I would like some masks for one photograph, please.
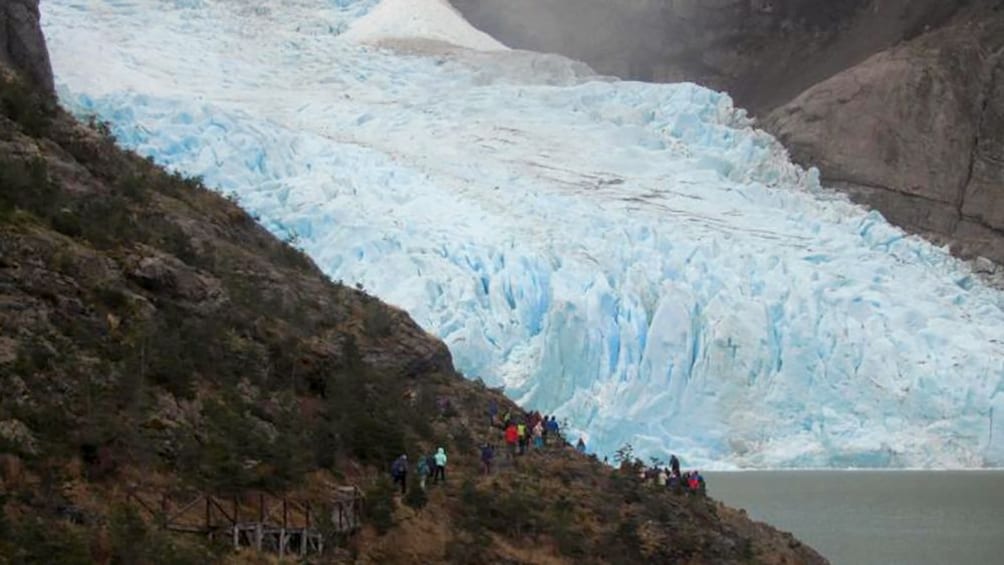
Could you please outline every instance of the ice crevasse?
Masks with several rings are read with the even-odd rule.
[[[685,465],[707,467],[976,467],[1004,465],[1004,299],[943,250],[910,236],[821,186],[815,173],[791,165],[784,148],[750,122],[726,95],[689,84],[659,85],[596,78],[584,65],[555,56],[511,50],[471,27],[443,0],[181,0],[154,2],[114,0],[49,0],[41,5],[61,100],[74,111],[107,119],[122,144],[238,197],[276,234],[296,233],[304,248],[333,279],[357,284],[406,310],[451,347],[457,367],[527,405],[557,415],[599,455],[610,454],[627,441],[643,456],[681,455]]]

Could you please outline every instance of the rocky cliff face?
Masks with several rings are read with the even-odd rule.
[[[0,63],[21,72],[44,92],[53,93],[54,89],[52,71],[40,24],[39,0],[4,0],[0,7]]]
[[[853,198],[877,209],[898,225],[951,245],[954,251],[965,257],[982,256],[1004,262],[1004,236],[1001,231],[1004,202],[1004,164],[1001,141],[1001,45],[1004,41],[1004,2],[997,0],[747,0],[691,1],[625,0],[617,3],[588,0],[454,0],[472,22],[512,46],[554,51],[585,60],[600,72],[644,80],[667,81],[690,80],[725,91],[761,118],[764,127],[785,141],[800,164],[819,166],[825,183],[848,192]]]
[[[961,256],[983,256],[1004,263],[1004,144],[1001,131],[1004,126],[1004,18],[992,18],[967,18],[882,52],[809,89],[765,118],[764,126],[782,140],[800,163],[819,165],[825,183],[848,191],[855,199],[881,210],[891,221],[952,244]]]

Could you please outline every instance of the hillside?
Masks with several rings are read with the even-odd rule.
[[[456,373],[446,346],[423,331],[405,314],[358,290],[328,280],[292,241],[278,242],[235,203],[206,189],[200,180],[171,173],[117,146],[102,123],[82,124],[55,106],[47,87],[26,87],[5,70],[0,85],[0,407],[0,563],[253,563],[267,560],[187,536],[169,536],[144,521],[125,495],[135,484],[165,492],[184,488],[236,496],[259,490],[295,494],[324,503],[334,485],[357,485],[367,492],[366,527],[320,561],[376,563],[612,563],[649,562],[726,563],[822,563],[820,556],[791,538],[708,499],[646,490],[636,481],[559,445],[488,478],[477,478],[477,443],[499,438],[483,421],[490,399],[518,412],[502,395]],[[420,512],[392,497],[385,470],[396,455],[427,453],[440,445],[451,454],[447,486],[431,488],[428,503]]]

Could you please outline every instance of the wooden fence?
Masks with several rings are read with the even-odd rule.
[[[330,524],[323,525],[334,534],[350,534],[360,527],[363,507],[363,496],[357,487],[341,487],[335,490],[332,499],[323,504],[319,504],[261,491],[225,497],[201,493],[155,493],[135,487],[128,491],[127,500],[160,527],[175,532],[205,535],[211,539],[230,539],[235,548],[247,547],[277,553],[281,557],[289,555],[305,556],[309,553],[324,553],[324,535],[320,528],[319,518],[329,511]]]

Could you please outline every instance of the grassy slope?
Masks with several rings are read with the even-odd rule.
[[[233,202],[116,147],[102,127],[82,125],[6,76],[0,82],[0,402],[0,563],[134,563],[269,562],[261,556],[237,555],[192,538],[172,537],[149,527],[123,501],[125,484],[143,484],[162,492],[185,488],[233,494],[261,488],[323,500],[332,484],[357,484],[368,492],[367,528],[327,559],[378,563],[451,561],[460,563],[819,562],[818,556],[794,540],[712,501],[645,491],[640,484],[562,446],[527,458],[489,478],[477,477],[477,442],[500,439],[482,418],[490,397],[516,410],[503,396],[456,374],[445,346],[421,330],[404,314],[357,290],[330,282],[302,252],[273,238]],[[384,475],[389,462],[402,451],[414,455],[441,444],[451,453],[450,483],[430,490],[428,504],[419,511],[394,497]]]

